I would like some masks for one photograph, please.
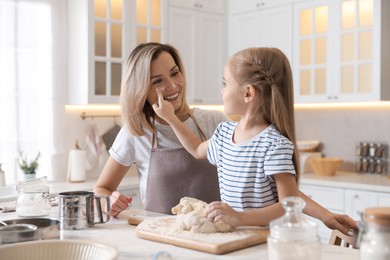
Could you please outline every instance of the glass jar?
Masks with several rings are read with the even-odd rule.
[[[285,210],[285,215],[270,222],[270,233],[267,240],[269,260],[287,260],[310,259],[321,259],[319,235],[317,233],[317,225],[313,222],[308,220],[304,215],[302,211],[305,206],[304,200],[298,197],[288,197],[283,199],[281,204]]]
[[[51,206],[49,190],[49,186],[46,185],[47,181],[47,177],[43,177],[43,178],[19,182],[16,187],[18,193],[18,197],[16,203],[16,214],[21,217],[37,217],[46,216],[50,214]]]
[[[390,259],[390,207],[379,207],[375,208],[367,208],[364,212],[364,226],[363,239],[361,243],[360,250],[360,259],[363,260],[386,260]]]

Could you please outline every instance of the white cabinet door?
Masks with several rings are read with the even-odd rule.
[[[356,220],[360,220],[361,218],[361,213],[365,211],[364,210],[365,208],[370,207],[370,198],[369,193],[368,191],[354,190],[346,189],[345,192],[345,213],[349,215],[351,217]]]
[[[370,207],[390,207],[390,193],[374,192],[370,192]]]
[[[178,49],[182,57],[184,63],[187,82],[187,99],[189,103],[196,104],[221,104],[220,90],[222,86],[223,70],[226,59],[226,42],[225,38],[226,32],[225,23],[225,16],[217,14],[175,7],[169,7],[168,28],[168,42]]]
[[[242,49],[250,47],[275,47],[280,49],[284,52],[291,62],[292,54],[292,2],[281,5],[262,5],[258,8],[252,8],[252,10],[247,12],[233,13],[229,16],[229,55],[231,55]]]
[[[344,214],[344,193],[343,189],[322,186],[308,185],[304,185],[300,184],[300,190],[309,197],[316,202],[325,208],[335,213]],[[332,231],[328,228],[319,220],[314,218],[309,218],[313,221],[318,224],[318,233],[321,239],[321,243],[328,243],[331,235]]]

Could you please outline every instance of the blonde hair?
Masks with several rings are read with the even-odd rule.
[[[276,129],[293,143],[296,148],[295,124],[294,115],[294,101],[293,84],[291,68],[287,57],[279,49],[273,48],[249,48],[238,52],[230,59],[229,64],[232,75],[240,86],[245,86],[249,85],[253,86],[260,95],[258,106],[254,112],[254,116],[262,115],[264,121],[269,124],[273,124]],[[293,161],[296,173],[296,179],[299,180],[299,163],[298,152],[294,148]]]
[[[145,134],[145,128],[151,131],[155,131],[154,121],[155,113],[150,103],[146,100],[151,86],[151,79],[150,70],[152,62],[159,57],[161,53],[166,52],[171,55],[184,78],[184,68],[178,51],[172,46],[168,44],[154,43],[150,43],[139,44],[131,53],[127,59],[123,73],[121,85],[120,101],[121,109],[122,121],[132,135],[141,136]],[[178,116],[189,112],[189,107],[185,99],[185,86],[183,86],[182,93],[182,106],[177,110],[175,112]]]

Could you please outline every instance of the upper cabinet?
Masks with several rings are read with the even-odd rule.
[[[252,47],[274,47],[278,48],[284,52],[291,62],[292,54],[293,39],[292,35],[293,27],[292,23],[293,7],[291,0],[249,0],[245,1],[239,0],[230,0],[229,13],[229,56],[245,48]]]
[[[294,2],[294,59],[293,67],[294,71],[295,99],[297,103],[310,102],[327,102],[374,101],[390,99],[390,89],[384,85],[390,80],[389,73],[385,73],[390,67],[390,55],[387,47],[390,42],[390,35],[388,26],[390,20],[386,14],[390,9],[390,2],[378,0],[345,0],[341,1],[319,0]]]
[[[98,104],[118,104],[121,85],[122,71],[127,57],[133,48],[140,43],[150,41],[162,41],[162,18],[163,14],[161,4],[165,0],[156,0],[152,1],[144,0],[68,0],[68,75],[68,102],[73,105]]]
[[[176,47],[181,54],[185,69],[187,84],[187,99],[190,104],[221,104],[222,101],[220,93],[220,89],[222,88],[223,70],[227,55],[227,22],[225,8],[227,8],[223,0],[204,1],[198,0],[170,0],[168,8],[168,24],[167,28],[168,32],[168,38],[167,42]]]

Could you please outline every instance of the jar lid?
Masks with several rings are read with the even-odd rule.
[[[288,197],[283,199],[281,203],[285,210],[285,214],[281,217],[274,220],[270,222],[270,237],[283,241],[318,241],[317,229],[317,225],[313,222],[306,218],[302,211],[305,206],[305,201],[298,197]]]
[[[390,207],[372,207],[374,208],[369,208],[365,209],[364,213],[365,217],[365,222],[370,223],[376,224],[382,226],[386,226],[390,227]]]
[[[16,186],[16,190],[19,191],[23,192],[27,191],[34,192],[45,191],[48,189],[47,182],[47,176],[44,176],[44,177],[36,179],[24,181],[20,181]]]

